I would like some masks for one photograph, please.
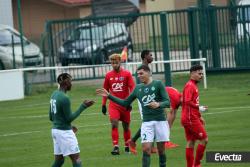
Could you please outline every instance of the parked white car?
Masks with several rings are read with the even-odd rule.
[[[0,25],[0,70],[16,68],[23,68],[22,50],[21,46],[20,33],[16,30],[9,26],[5,25]],[[26,37],[23,38],[24,54],[24,59],[25,67],[36,66],[41,66],[43,61],[43,55],[41,52],[39,47],[33,43],[29,41]]]

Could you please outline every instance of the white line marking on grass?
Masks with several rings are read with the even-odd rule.
[[[24,132],[14,133],[4,134],[0,135],[0,137],[3,137],[14,136],[27,134],[38,133],[43,132],[41,131],[32,131],[28,132]],[[201,115],[213,115],[226,113],[230,113],[238,111],[241,111],[239,110],[229,110],[227,111],[216,112],[210,113],[204,113]],[[103,126],[107,126],[111,124],[110,123],[107,123],[99,125],[93,124],[95,125],[91,125],[77,126],[80,128],[95,127]],[[232,108],[243,109],[250,108],[250,106],[245,106],[247,107],[230,107]],[[139,120],[132,120],[132,122],[141,121],[141,119],[137,119]],[[90,114],[87,115],[93,115],[99,114],[101,113],[94,113]],[[35,116],[32,118],[37,117],[43,117],[46,115],[43,115],[39,116]],[[216,108],[219,109],[223,109],[221,108]],[[30,117],[32,116],[28,116],[26,117]],[[223,108],[226,109],[228,108]],[[21,117],[16,117],[19,118]],[[88,114],[84,114],[86,115]],[[47,118],[47,115],[46,116]]]
[[[39,115],[35,116],[13,116],[1,118],[0,119],[7,119],[5,118],[12,119],[20,119],[33,118],[37,118],[50,117],[47,115]]]
[[[4,117],[0,118],[0,120],[3,119],[20,119],[18,118],[22,119],[37,118],[41,118],[48,117],[48,115],[34,115],[32,116],[14,116]],[[209,110],[221,110],[232,109],[245,109],[250,108],[250,106],[244,106],[242,107],[232,107],[216,108],[209,108],[209,109],[208,111],[204,113],[204,115],[209,114],[213,114],[218,113],[220,112],[206,113],[209,112]],[[93,113],[94,112],[90,113],[84,113],[80,116],[87,116],[98,115],[102,115],[102,113],[101,112],[97,112]],[[139,114],[139,112],[134,111],[132,112],[130,113],[132,114]],[[230,112],[231,110],[227,111],[225,112]],[[236,111],[234,110],[231,112]],[[181,113],[180,109],[179,110]]]
[[[229,113],[238,111],[240,110],[231,110],[227,111],[216,112],[210,113],[204,113],[201,115],[216,115],[214,114],[218,115],[217,114]],[[207,112],[208,112],[208,111],[207,110]]]
[[[50,117],[47,115],[34,115],[32,116],[12,116],[1,118],[0,119],[18,119],[21,118],[19,119],[33,118],[39,118]],[[100,115],[99,114],[101,115],[101,113],[91,113],[89,114],[84,114],[80,116],[96,115]]]
[[[26,132],[12,133],[0,135],[0,137],[3,137],[14,136],[26,134],[39,133],[42,131],[28,131],[30,132]]]
[[[250,106],[243,106],[239,107],[228,107],[216,108],[212,108],[210,109],[209,107],[209,110],[218,110],[231,109],[243,109],[250,108]]]

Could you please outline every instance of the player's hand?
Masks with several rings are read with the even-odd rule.
[[[208,110],[208,106],[199,106],[199,110],[200,112],[204,112]]]
[[[110,94],[109,93],[106,89],[102,88],[98,89],[96,89],[96,94],[100,96],[106,97]]]
[[[76,133],[78,130],[78,128],[77,127],[72,125],[72,130],[76,135]]]
[[[103,115],[106,115],[107,111],[106,105],[102,105],[102,111]]]
[[[150,108],[155,109],[159,107],[160,107],[160,103],[158,102],[150,102],[148,105]]]
[[[96,101],[90,100],[85,100],[84,99],[83,104],[88,107],[92,106],[95,102]]]

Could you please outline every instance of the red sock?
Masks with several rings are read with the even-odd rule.
[[[194,148],[186,148],[186,159],[187,167],[193,167],[194,155]]]
[[[118,128],[112,128],[112,138],[113,146],[118,145],[119,139],[119,135]]]
[[[125,146],[129,146],[128,141],[131,137],[131,132],[129,128],[128,130],[123,132],[124,139],[125,145]]]
[[[203,157],[206,146],[202,145],[203,144],[198,144],[196,151],[195,164],[196,165],[200,165],[200,162]]]

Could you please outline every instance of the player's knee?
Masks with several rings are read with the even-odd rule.
[[[207,145],[208,141],[208,138],[204,138],[206,139],[201,140],[201,144],[206,145]]]
[[[158,147],[158,154],[161,155],[165,154],[165,148],[159,149]]]
[[[118,122],[114,120],[112,120],[111,123],[112,129],[117,128],[118,128]]]
[[[112,124],[112,129],[114,129],[118,128],[118,126],[114,124]]]
[[[195,144],[195,142],[193,141],[187,141],[186,147],[189,148],[193,148]]]
[[[150,155],[151,153],[151,148],[149,147],[143,147],[143,153],[148,154]]]
[[[143,154],[150,156],[151,154],[151,153],[150,149],[146,149],[148,150],[143,150]]]
[[[208,138],[206,138],[204,142],[205,142],[205,145],[209,144],[208,143]]]

